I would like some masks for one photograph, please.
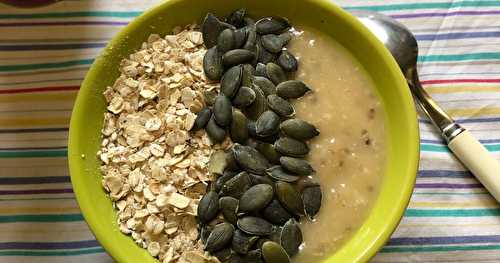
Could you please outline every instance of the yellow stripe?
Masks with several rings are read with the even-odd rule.
[[[471,92],[500,92],[500,86],[496,85],[497,86],[471,86],[467,85],[465,86],[436,86],[428,87],[424,88],[430,93],[434,93],[436,94],[443,93],[450,93]]]
[[[426,208],[424,207],[433,208],[468,208],[473,207],[484,208],[488,207],[489,208],[497,208],[499,207],[498,202],[487,199],[483,200],[474,201],[460,202],[438,202],[434,201],[430,202],[411,202],[409,206],[411,207],[418,208]]]
[[[52,92],[32,93],[10,94],[5,94],[0,97],[0,102],[6,103],[10,103],[23,102],[21,103],[30,102],[38,102],[36,103],[43,102],[51,101],[57,102],[55,101],[73,102],[75,99],[78,91],[64,91]]]
[[[461,109],[447,109],[446,111],[451,115],[455,117],[457,116],[464,117],[476,117],[488,115],[499,115],[500,113],[500,108],[498,107],[484,107],[486,108],[481,108]]]

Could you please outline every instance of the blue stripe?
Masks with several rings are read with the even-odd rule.
[[[463,171],[443,170],[420,170],[418,173],[418,177],[423,178],[434,178],[438,177],[451,178],[473,178],[473,175],[468,171]]]
[[[454,33],[432,34],[425,34],[415,35],[416,39],[420,41],[425,41],[446,40],[460,39],[481,38],[493,38],[500,37],[500,31],[493,31],[491,32],[458,32]]]
[[[427,237],[417,237],[411,238],[409,237],[391,238],[387,244],[387,245],[391,246],[412,245],[422,245],[453,244],[478,243],[495,243],[500,242],[500,235],[486,235],[484,236],[449,236]]]

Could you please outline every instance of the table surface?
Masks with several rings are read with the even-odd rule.
[[[33,9],[17,9],[0,5],[0,262],[113,262],[91,234],[81,215],[73,194],[67,167],[66,146],[71,109],[81,82],[93,59],[117,31],[137,15],[157,2],[153,0],[89,1],[68,0],[48,7]],[[356,0],[337,0],[337,4],[348,9],[362,9],[379,11],[392,16],[408,26],[416,35],[420,45],[419,68],[424,87],[447,111],[484,143],[496,158],[500,158],[500,1],[398,0],[378,1]],[[421,161],[416,187],[406,214],[397,230],[387,244],[372,262],[456,262],[461,261],[500,262],[500,208],[480,184],[459,163],[450,153],[436,131],[425,117],[420,116],[421,144]]]

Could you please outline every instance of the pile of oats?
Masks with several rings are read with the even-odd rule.
[[[198,238],[197,223],[195,217],[199,200],[205,192],[207,183],[210,179],[207,165],[212,152],[229,146],[227,141],[221,145],[212,145],[205,131],[189,132],[194,123],[196,114],[204,105],[202,91],[218,89],[217,85],[209,82],[204,76],[202,64],[206,50],[203,44],[202,36],[195,24],[183,28],[176,28],[173,35],[168,35],[162,38],[158,35],[151,35],[140,50],[123,60],[120,66],[121,74],[112,87],[108,87],[104,93],[108,106],[104,118],[102,147],[98,154],[103,164],[101,168],[104,177],[102,183],[118,211],[118,222],[121,232],[131,235],[135,242],[163,262],[219,262],[204,252],[202,243]]]

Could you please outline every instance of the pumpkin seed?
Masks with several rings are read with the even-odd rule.
[[[208,171],[212,174],[222,175],[227,166],[226,155],[226,153],[222,150],[218,150],[211,154],[210,159],[208,165]]]
[[[203,96],[206,104],[210,106],[212,106],[215,102],[215,98],[216,98],[218,94],[216,90],[214,89],[210,89],[208,90],[204,90],[203,92]]]
[[[283,155],[287,156],[296,157],[303,157],[309,153],[309,147],[304,142],[288,137],[280,137],[274,144],[274,148]]]
[[[238,173],[227,170],[225,171],[224,171],[223,175],[219,176],[214,183],[214,191],[219,192],[221,191],[223,185],[229,180],[235,176]]]
[[[224,217],[224,219],[233,224],[237,224],[236,223],[238,219],[237,216],[237,212],[239,204],[239,202],[236,198],[228,196],[223,196],[225,197],[221,197],[218,201],[219,203],[219,207]]]
[[[262,214],[265,219],[274,224],[281,225],[282,225],[292,217],[292,216],[281,204],[278,200],[274,199],[263,209]]]
[[[267,17],[261,19],[256,22],[256,29],[258,33],[262,35],[267,34],[278,34],[290,28],[290,25],[287,19],[280,17]]]
[[[217,225],[216,225],[212,231],[211,232],[207,240],[207,242],[205,246],[205,250],[212,252],[220,250],[226,246],[231,241],[235,229],[234,229],[233,225],[232,225],[228,223],[221,223]]]
[[[248,137],[247,123],[247,119],[243,113],[242,112],[238,110],[234,110],[232,114],[232,120],[230,130],[230,135],[233,142],[242,144],[246,142],[249,136]],[[241,90],[246,87],[241,87],[240,92]]]
[[[215,120],[219,126],[224,127],[226,127],[230,125],[232,117],[232,106],[231,102],[228,97],[227,97],[223,95],[220,95],[216,98],[213,109]]]
[[[232,255],[233,257],[233,253],[231,249],[232,248],[227,247],[227,248],[222,249],[218,251],[216,251],[212,254],[221,262],[226,262],[231,259]]]
[[[312,220],[317,213],[318,213],[321,206],[322,196],[321,188],[318,184],[317,186],[313,186],[303,189],[302,195],[304,203],[305,211],[306,216],[310,219]]]
[[[260,236],[267,235],[271,234],[273,229],[273,225],[267,221],[261,218],[257,217],[250,216],[246,216],[239,219],[238,218],[237,224],[238,228],[244,232],[251,235],[256,235]]]
[[[245,213],[256,212],[267,206],[267,205],[272,199],[274,194],[273,187],[267,184],[257,184],[248,189],[242,196],[240,199],[240,203],[239,207],[238,212]]]
[[[286,81],[287,79],[286,75],[282,68],[276,64],[274,63],[267,63],[266,66],[266,74],[269,79],[276,85]]]
[[[263,184],[268,184],[266,185],[274,186],[274,182],[267,176],[260,175],[254,174],[250,173],[252,174],[249,174],[252,185]]]
[[[319,130],[313,125],[303,120],[299,119],[290,119],[285,121],[280,124],[280,130],[286,135],[292,138],[299,140],[308,140],[320,134]]]
[[[203,60],[203,66],[204,72],[208,79],[213,80],[218,80],[222,77],[224,69],[223,66],[222,61],[222,57],[218,51],[216,46],[212,46],[214,47],[209,48],[205,54]]]
[[[210,13],[208,13],[205,17],[202,23],[201,27],[202,35],[204,43],[207,48],[211,48],[217,44],[217,39],[219,35],[224,29],[228,28],[235,29],[234,26],[231,25],[220,21],[217,17]]]
[[[225,153],[226,159],[226,171],[239,171],[241,170],[237,163],[231,150],[227,150]]]
[[[274,164],[279,164],[279,160],[281,156],[281,154],[275,150],[273,145],[269,143],[261,142],[259,142],[256,147],[256,148],[260,153],[266,157],[268,161]]]
[[[319,186],[319,183],[314,180],[311,176],[303,176],[305,177],[301,177],[296,183],[296,185],[297,191],[302,192],[305,188],[315,186]]]
[[[303,241],[302,233],[300,228],[297,222],[292,218],[285,223],[281,232],[280,243],[289,256],[294,256],[298,251],[300,246]]]
[[[212,114],[212,110],[210,108],[206,107],[204,107],[197,115],[192,128],[191,127],[191,131],[196,131],[204,128],[207,124]]]
[[[266,65],[263,63],[260,62],[256,64],[255,76],[266,77],[267,77],[266,69]]]
[[[232,102],[235,107],[240,108],[244,108],[248,106],[253,103],[256,97],[256,94],[254,90],[248,87],[244,86],[241,86],[239,90],[235,97],[234,97]]]
[[[263,41],[261,37],[257,42],[257,46],[259,51],[258,55],[258,59],[257,59],[259,63],[268,64],[266,63],[274,62],[277,58],[277,54],[271,52],[266,49],[263,45],[262,41]]]
[[[243,110],[243,111],[247,117],[248,118],[252,120],[257,120],[258,117],[265,111],[266,111],[267,107],[266,97],[264,95],[263,91],[258,87],[254,85],[253,85],[249,88],[253,89],[256,95],[254,102],[244,109]]]
[[[253,83],[253,76],[255,72],[255,70],[253,66],[249,64],[243,64],[242,67],[242,86],[250,87]]]
[[[217,43],[216,47],[219,52],[224,53],[234,48],[236,44],[235,43],[235,38],[234,31],[231,29],[224,29],[219,35],[217,39]]]
[[[291,117],[295,115],[295,111],[292,105],[286,100],[274,94],[270,94],[272,95],[267,96],[267,100],[269,108],[270,108],[276,113],[282,117],[286,117],[287,118]]]
[[[235,43],[234,48],[240,48],[245,44],[247,37],[248,29],[245,27],[237,29],[234,31],[234,35]]]
[[[276,226],[273,230],[271,234],[269,236],[270,240],[275,242],[280,243],[281,232],[282,230],[282,226]]]
[[[288,44],[287,43],[290,39],[280,37],[280,36],[272,34],[262,35],[261,40],[262,46],[268,51],[273,53],[277,53],[281,51],[284,45]]]
[[[268,110],[261,114],[261,116],[257,119],[256,124],[256,132],[258,136],[265,137],[275,134],[279,131],[280,119],[280,118],[275,112]]]
[[[234,49],[225,53],[222,57],[222,61],[224,66],[228,67],[248,62],[252,61],[255,57],[255,56],[254,52],[252,52],[246,49]]]
[[[220,85],[222,87],[220,87],[222,94],[223,94],[229,98],[233,98],[237,93],[240,87],[242,79],[242,67],[238,65],[230,68],[226,71],[222,77]]]
[[[283,50],[279,56],[277,60],[277,64],[286,71],[291,72],[295,72],[298,68],[298,62],[296,58],[287,50]]]
[[[245,234],[244,232],[238,229],[237,228],[234,233],[232,241],[232,249],[236,252],[242,254],[247,254],[253,245],[259,238],[258,236],[253,236]]]
[[[290,212],[299,216],[304,214],[304,206],[303,201],[301,196],[290,183],[278,181],[275,186],[276,195],[281,204]]]
[[[202,223],[206,223],[213,219],[217,216],[219,205],[218,201],[219,197],[217,193],[213,191],[208,191],[202,198],[199,203],[197,210],[197,214],[199,219]]]
[[[231,13],[227,18],[227,23],[228,23],[236,27],[239,27],[243,25],[244,21],[245,20],[243,20],[246,14],[246,9],[242,8],[240,9],[238,9]]]
[[[285,99],[295,99],[303,96],[306,92],[310,91],[310,88],[304,84],[304,82],[296,80],[289,80],[281,83],[277,85],[276,89],[277,91],[277,95]]]
[[[256,249],[248,252],[247,255],[244,256],[244,259],[245,263],[264,263],[262,259],[262,253],[260,249]]]
[[[249,120],[247,123],[247,128],[249,136],[253,137],[257,137],[255,122],[256,121]]]
[[[262,246],[262,254],[264,259],[266,263],[290,263],[290,259],[284,248],[279,245],[278,243],[271,241],[266,241]]]
[[[257,36],[256,30],[254,25],[249,25],[251,26],[247,26],[247,38],[245,43],[243,46],[243,48],[252,52],[256,52]]]
[[[269,136],[264,137],[260,136],[258,136],[258,139],[263,142],[268,143],[274,143],[278,138],[279,140],[279,133],[274,133],[276,134],[273,134]]]
[[[243,18],[244,24],[244,25],[248,27],[249,26],[255,26],[255,20],[250,17],[246,16]]]
[[[261,89],[266,97],[268,96],[276,93],[276,88],[274,84],[270,80],[265,77],[257,76],[255,76],[253,80],[253,83]],[[265,71],[265,67],[264,65],[264,69]],[[259,65],[258,63],[257,67]]]
[[[250,188],[252,184],[251,183],[250,178],[247,172],[241,172],[232,178],[225,182],[225,183],[222,187],[221,191],[221,195],[226,196],[230,196],[239,199],[245,191],[249,189]]]
[[[213,113],[212,116],[209,121],[205,129],[210,139],[215,143],[219,143],[223,141],[225,139],[226,135],[226,130],[223,128],[219,127],[215,120],[214,115]]]
[[[306,160],[298,158],[284,156],[280,158],[280,160],[281,166],[286,170],[293,173],[300,175],[309,175],[314,172],[313,168],[311,166]]]
[[[212,227],[208,225],[203,225],[200,227],[199,236],[200,238],[204,245],[205,244],[212,230]]]
[[[251,147],[238,144],[235,144],[232,149],[236,160],[240,167],[246,171],[252,173],[263,175],[268,167],[269,167],[269,163],[265,157],[255,149]]]
[[[279,181],[290,182],[294,182],[300,179],[300,177],[299,176],[287,173],[281,166],[277,165],[267,169],[266,171],[269,176],[274,179]]]

